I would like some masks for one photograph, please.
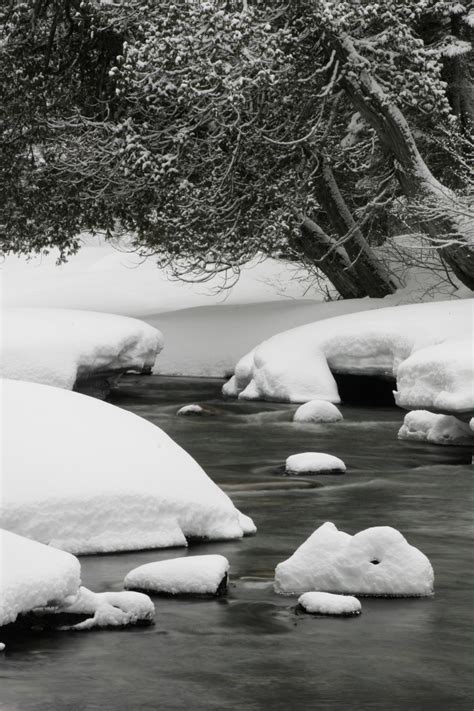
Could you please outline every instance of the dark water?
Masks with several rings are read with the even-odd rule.
[[[277,710],[302,711],[308,709],[363,711],[470,710],[474,708],[472,680],[473,643],[472,458],[468,449],[399,442],[395,437],[404,413],[394,408],[343,407],[344,422],[331,425],[297,425],[290,423],[291,407],[277,404],[225,402],[219,398],[220,382],[150,377],[129,380],[112,399],[115,403],[155,422],[186,447],[233,499],[237,506],[254,518],[259,535],[241,541],[192,546],[188,554],[222,553],[231,561],[231,587],[227,598],[214,601],[181,601],[157,598],[155,627],[84,633],[38,632],[6,639],[7,651],[0,663],[0,709],[104,709]],[[295,599],[274,595],[271,585],[275,564],[289,556],[314,529],[328,519],[350,533],[377,524],[393,525],[430,557],[436,574],[436,597],[416,600],[362,599],[363,615],[355,619],[317,618],[294,614]],[[84,584],[97,591],[120,590],[124,574],[139,564],[186,553],[181,549],[82,558]],[[340,456],[347,463],[348,475],[290,479],[280,476],[277,469],[289,454],[311,449]],[[203,418],[174,416],[179,405],[206,401],[223,411],[221,415]]]

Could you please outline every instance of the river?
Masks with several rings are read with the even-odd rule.
[[[4,640],[8,651],[0,665],[1,682],[0,709],[11,711],[28,709],[70,711],[157,709],[267,711],[345,710],[350,711],[469,711],[474,707],[471,676],[474,645],[473,616],[473,561],[472,548],[473,498],[471,454],[470,449],[398,441],[396,435],[404,414],[395,407],[343,406],[344,421],[329,425],[294,425],[290,418],[294,407],[273,403],[225,401],[220,398],[221,381],[148,376],[125,379],[111,401],[159,425],[189,451],[243,512],[251,515],[258,527],[258,535],[239,541],[192,545],[187,554],[222,553],[231,563],[230,589],[226,599],[196,601],[156,598],[156,623],[154,627],[84,633],[46,632],[17,633]],[[427,599],[362,599],[362,615],[357,618],[317,618],[295,613],[295,598],[280,597],[272,591],[274,565],[285,559],[325,520],[352,534],[373,525],[393,525],[430,558],[435,571],[435,597]],[[120,590],[126,572],[138,565],[187,553],[182,549],[82,557],[83,583],[95,591]],[[347,465],[347,475],[286,478],[279,469],[289,454],[310,450],[322,451],[341,457]],[[214,417],[176,417],[178,407],[193,402],[206,403],[220,410]]]

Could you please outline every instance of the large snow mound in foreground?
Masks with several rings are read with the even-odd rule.
[[[22,537],[8,531],[0,529],[0,548],[1,554],[0,577],[0,626],[14,622],[19,614],[28,612],[38,607],[64,604],[68,597],[76,595],[80,584],[80,563],[73,555]]]
[[[388,526],[368,528],[352,536],[337,529],[333,523],[327,522],[321,526],[300,546],[290,558],[277,566],[275,573],[275,591],[282,594],[291,594],[316,591],[373,596],[427,596],[433,593],[434,572],[428,558],[416,548],[410,545],[399,531]]]
[[[77,377],[99,372],[122,372],[126,370],[142,371],[151,369],[158,353],[163,345],[161,332],[137,319],[101,313],[60,309],[12,309],[3,311],[0,375],[6,378],[32,381],[72,390]]]
[[[172,595],[186,594],[201,595],[215,595],[225,588],[229,566],[228,560],[223,555],[202,555],[184,557],[149,563],[138,567],[128,573],[124,582],[125,588],[150,592],[166,593]]]
[[[200,537],[208,539],[237,539],[254,528],[251,520],[239,513],[229,498],[205,473],[195,460],[174,442],[159,428],[144,419],[105,402],[66,390],[22,381],[4,380],[2,393],[4,413],[3,435],[4,443],[0,525],[9,530],[74,553],[89,553],[186,545],[186,537]]]
[[[422,410],[417,410],[407,413],[404,419],[404,422],[398,433],[398,438],[404,440],[427,441],[435,444],[454,445],[470,445],[474,444],[474,433],[467,422],[463,422],[454,416],[438,414]]]
[[[473,299],[462,300],[399,306],[340,316],[315,322],[279,334],[262,343],[240,360],[235,369],[235,374],[224,387],[224,394],[245,399],[262,399],[295,402],[306,402],[312,399],[321,399],[336,403],[340,401],[336,383],[331,372],[396,377],[401,363],[415,352],[433,345],[463,338],[472,333]],[[466,402],[466,389],[460,396],[458,378],[443,379],[445,391],[442,403],[453,409],[474,407],[474,391],[470,387]],[[402,381],[398,395],[401,404],[406,402],[405,385]],[[452,350],[448,347],[444,354],[453,365]],[[410,399],[410,408],[416,406]],[[411,388],[411,380],[406,387]]]

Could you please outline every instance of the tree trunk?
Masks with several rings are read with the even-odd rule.
[[[360,280],[343,249],[337,246],[335,242],[311,218],[305,217],[301,224],[301,236],[296,245],[306,259],[319,268],[331,282],[342,297],[346,299],[355,298],[362,298],[368,295],[367,290],[367,284]]]
[[[346,36],[340,37],[326,35],[342,62],[361,67],[357,76],[344,77],[344,88],[356,109],[375,130],[382,144],[392,155],[398,179],[405,194],[410,201],[425,203],[428,209],[421,212],[420,224],[438,248],[441,255],[457,277],[470,288],[474,288],[474,242],[463,231],[454,211],[446,209],[443,215],[443,203],[447,206],[455,200],[451,191],[440,183],[433,175],[420,154],[406,119],[398,107],[390,101],[378,83],[366,68],[366,62],[357,52],[350,38]],[[433,218],[426,215],[431,205],[435,205]]]
[[[318,198],[337,234],[344,239],[344,248],[361,283],[365,285],[369,297],[383,297],[394,292],[397,286],[386,267],[375,254],[357,225],[340,191],[332,170],[325,158],[320,156],[321,168],[318,183]]]

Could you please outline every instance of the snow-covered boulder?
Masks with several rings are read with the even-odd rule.
[[[325,615],[352,616],[361,614],[361,604],[359,600],[353,596],[334,594],[322,592],[306,592],[298,598],[298,604],[304,611],[310,614]]]
[[[338,408],[333,404],[327,401],[321,400],[312,400],[301,405],[296,411],[293,418],[293,421],[303,423],[331,423],[339,421],[344,418]]]
[[[286,459],[285,468],[286,473],[294,475],[307,474],[324,474],[343,473],[347,470],[343,461],[335,456],[324,453],[314,452],[306,452],[292,455]]]
[[[186,405],[179,408],[176,414],[179,416],[196,416],[203,415],[204,411],[203,407],[198,404],[192,404]]]
[[[26,380],[71,390],[77,382],[96,376],[112,377],[128,370],[150,371],[163,345],[162,335],[157,329],[137,319],[101,313],[60,309],[31,309],[7,309],[3,312],[0,375],[5,378]]]
[[[282,594],[293,594],[316,591],[371,596],[428,596],[433,593],[434,573],[428,558],[416,548],[410,545],[399,531],[388,526],[368,528],[352,536],[337,529],[333,523],[327,522],[321,526],[300,546],[290,558],[277,566],[275,573],[275,591]]]
[[[454,445],[470,445],[474,444],[474,433],[468,423],[462,421],[453,416],[447,415],[437,414],[424,410],[416,410],[406,414],[403,424],[398,433],[398,439],[405,440],[427,441],[435,444]]]
[[[474,312],[471,312],[471,326],[465,331],[470,333],[470,337],[459,340],[452,340],[416,351],[399,366],[397,374],[397,391],[395,395],[396,403],[406,409],[427,409],[446,414],[459,415],[467,420],[474,414]]]
[[[52,606],[59,607],[76,596],[80,585],[80,565],[78,560],[71,554],[20,536],[0,528],[0,549],[1,553],[0,576],[0,627],[15,621],[18,616],[39,607]]]
[[[95,593],[82,586],[73,602],[64,605],[59,609],[55,610],[55,614],[61,613],[68,615],[87,615],[86,619],[75,624],[63,627],[63,629],[80,630],[87,630],[95,628],[101,628],[122,627],[141,624],[153,624],[155,615],[155,608],[153,603],[147,595],[137,592],[111,592]]]
[[[473,299],[415,304],[384,308],[362,313],[352,313],[311,323],[276,335],[260,344],[240,360],[235,369],[235,374],[224,387],[224,395],[247,399],[261,399],[294,402],[306,402],[312,399],[321,399],[336,403],[340,401],[338,390],[332,373],[360,374],[396,378],[401,364],[414,353],[430,346],[464,338],[466,333],[472,333]],[[427,406],[409,401],[410,408]],[[404,403],[402,387],[400,404]]]
[[[4,380],[2,389],[4,450],[0,510],[0,525],[9,530],[74,553],[90,553],[186,545],[186,536],[210,539],[237,539],[252,531],[253,523],[236,509],[229,498],[205,473],[196,461],[155,425],[129,412],[102,401],[62,389],[14,380]]]
[[[229,562],[223,555],[202,555],[184,557],[149,563],[138,567],[128,573],[123,584],[128,589],[172,595],[196,595],[217,596],[226,593]]]

